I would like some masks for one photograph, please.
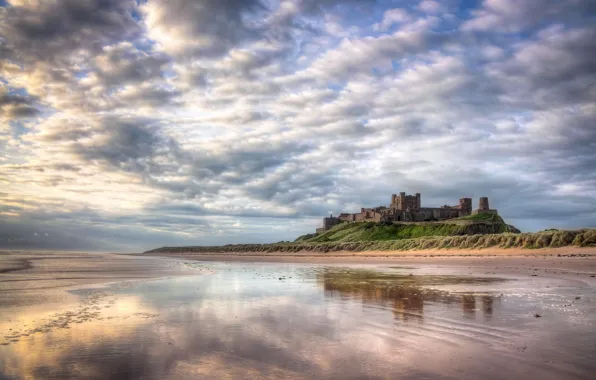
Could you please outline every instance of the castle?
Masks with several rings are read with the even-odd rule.
[[[389,207],[381,206],[374,208],[361,208],[360,213],[342,213],[336,217],[332,215],[323,219],[323,227],[315,229],[317,233],[323,232],[342,222],[357,222],[366,221],[379,222],[383,221],[396,222],[414,222],[435,221],[451,219],[476,214],[484,214],[486,213],[497,214],[497,210],[489,209],[489,202],[487,197],[480,197],[478,209],[472,210],[472,198],[460,198],[458,205],[452,206],[445,205],[437,208],[425,207],[421,207],[421,196],[419,192],[414,195],[406,195],[404,191],[391,196],[391,202]]]

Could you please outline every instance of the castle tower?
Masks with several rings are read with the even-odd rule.
[[[470,198],[460,198],[459,201],[459,207],[463,215],[467,215],[471,214],[472,210],[472,199]]]
[[[391,199],[391,207],[395,207],[396,205],[396,200],[397,196],[396,194],[392,194]]]
[[[485,211],[485,210],[489,210],[489,204],[488,197],[480,197],[479,202],[479,206],[478,210]]]
[[[416,193],[415,195],[416,197],[416,201],[417,209],[420,209],[421,207],[421,197],[420,193]]]

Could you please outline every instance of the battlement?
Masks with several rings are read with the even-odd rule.
[[[390,208],[401,210],[415,210],[421,208],[421,196],[419,192],[414,195],[408,195],[404,192],[400,192],[399,196],[396,194],[392,194]]]

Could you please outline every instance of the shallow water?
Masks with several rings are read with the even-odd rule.
[[[81,302],[55,307],[0,309],[0,360],[0,379],[244,379],[251,378],[424,379],[429,378],[452,379],[592,379],[596,369],[596,295],[594,288],[579,281],[552,278],[482,277],[460,276],[445,270],[421,267],[396,267],[368,265],[339,266],[271,263],[214,263],[186,262],[193,274],[155,280],[124,282],[105,287],[87,287],[69,291],[73,298],[80,297]]]

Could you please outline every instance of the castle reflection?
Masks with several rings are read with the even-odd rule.
[[[347,271],[326,271],[318,275],[317,282],[324,288],[325,296],[344,299],[359,299],[364,303],[378,305],[392,310],[396,320],[423,322],[425,305],[434,304],[440,304],[450,306],[454,308],[460,307],[464,318],[471,319],[481,316],[485,319],[490,319],[500,299],[490,295],[478,295],[471,293],[456,293],[432,288],[431,285],[445,285],[467,283],[485,283],[495,281],[501,281],[500,279],[447,276],[421,276],[403,275],[362,270],[351,270]]]

